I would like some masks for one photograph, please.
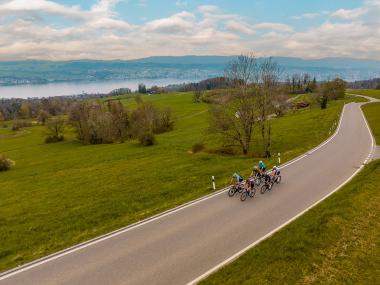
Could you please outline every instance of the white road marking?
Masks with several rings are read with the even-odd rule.
[[[247,251],[252,248],[278,231],[298,218],[324,200],[336,192],[344,186],[349,182],[362,170],[364,166],[371,158],[373,154],[375,145],[374,137],[365,117],[363,112],[360,107],[361,113],[371,138],[371,147],[370,152],[368,156],[360,167],[345,181],[332,191],[306,209],[302,211],[298,214],[276,228],[248,246],[214,267],[195,279],[188,283],[188,285],[192,285],[196,284],[229,263],[235,260],[242,255]],[[338,128],[334,135],[329,139],[311,152],[311,153],[320,148],[324,146],[327,142],[332,140],[336,135],[340,129],[343,116],[344,109],[343,109]]]
[[[127,232],[136,228],[165,217],[187,208],[208,200],[209,199],[215,197],[224,193],[230,188],[227,187],[218,191],[179,206],[141,221],[137,222],[133,224],[101,236],[79,244],[57,252],[31,262],[12,269],[4,272],[0,274],[0,281],[20,273],[57,259],[64,256],[77,251],[88,247],[103,241],[114,237]],[[341,113],[339,124],[334,134],[325,141],[315,148],[310,151],[310,154],[321,148],[334,139],[341,127],[341,124],[346,106],[345,104]],[[299,157],[292,160],[279,167],[284,168],[289,166],[308,156],[308,154],[304,154]]]

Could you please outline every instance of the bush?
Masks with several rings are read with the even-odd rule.
[[[48,143],[53,143],[60,142],[64,140],[64,136],[62,135],[57,137],[53,136],[50,136],[45,138],[45,142]]]
[[[174,122],[171,117],[171,110],[170,108],[166,108],[162,110],[159,110],[157,114],[157,118],[154,118],[154,123],[153,132],[156,134],[158,134],[166,132],[173,130],[174,126]]]
[[[45,133],[47,137],[46,136],[45,142],[48,143],[52,143],[59,142],[64,140],[64,136],[63,136],[65,129],[65,122],[64,118],[60,117],[55,117],[47,121],[46,125],[46,129]]]
[[[332,100],[345,99],[346,82],[340,79],[334,79],[336,80],[324,82],[320,87],[320,92],[322,96],[324,96],[328,97],[328,99]]]
[[[200,90],[196,90],[195,92],[194,90],[193,97],[193,102],[196,103],[200,103],[202,100],[202,91]]]
[[[150,146],[155,144],[156,142],[154,134],[151,132],[143,132],[145,133],[141,133],[138,137],[139,142],[143,145],[146,146]]]
[[[328,98],[327,96],[321,96],[320,101],[320,105],[321,109],[325,109],[327,108]]]
[[[30,121],[26,120],[14,120],[13,122],[12,129],[13,131],[17,131],[21,129],[21,128],[30,127],[32,126],[32,123]]]
[[[15,165],[15,162],[7,158],[3,155],[0,155],[0,171],[4,171],[8,170]]]
[[[197,153],[203,151],[205,148],[204,144],[200,143],[197,143],[193,145],[192,148],[192,153]]]
[[[131,113],[131,136],[138,139],[143,145],[149,145],[154,144],[154,139],[151,143],[146,142],[146,138],[152,137],[152,135],[166,132],[172,130],[174,126],[174,122],[171,117],[171,110],[168,108],[162,110],[155,107],[152,103],[148,102],[144,102],[141,100],[137,100],[138,107]]]

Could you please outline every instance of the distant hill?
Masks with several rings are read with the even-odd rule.
[[[61,61],[42,61],[38,60],[20,61],[0,61],[0,85],[8,85],[36,83],[79,81],[119,80],[128,79],[151,79],[164,78],[200,80],[212,77],[222,76],[226,66],[233,56],[183,56],[177,57],[161,56],[130,60],[113,60],[109,61],[93,60]],[[343,58],[328,58],[308,60],[288,57],[274,57],[273,59],[278,62],[283,72],[283,77],[289,74],[298,73],[308,73],[320,80],[331,79],[337,77],[350,81],[363,80],[380,77],[380,61]]]

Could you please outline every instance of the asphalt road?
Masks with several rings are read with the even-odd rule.
[[[222,193],[157,219],[108,238],[38,264],[1,278],[0,284],[115,284],[185,284],[193,280],[277,228],[332,192],[349,178],[360,168],[372,150],[372,139],[358,104],[351,103],[345,107],[340,128],[336,136],[327,144],[292,164],[282,169],[283,180],[281,185],[275,186],[273,190],[262,195],[258,192],[254,199],[248,199],[243,204],[238,197],[229,198],[226,193]]]

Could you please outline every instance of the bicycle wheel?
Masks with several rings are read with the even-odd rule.
[[[280,184],[282,178],[281,175],[279,175],[276,180],[276,183],[279,184]]]
[[[259,177],[255,178],[254,182],[256,186],[259,186],[261,183],[261,179],[262,178]]]
[[[252,199],[254,197],[256,192],[256,188],[254,187],[253,187],[249,195]]]
[[[266,184],[265,184],[261,187],[260,192],[262,194],[263,194],[267,191],[269,186]]]
[[[229,197],[233,197],[234,196],[236,192],[235,187],[231,186],[229,189],[228,193]]]
[[[240,201],[245,201],[248,195],[247,191],[243,191],[240,198],[242,200]]]

